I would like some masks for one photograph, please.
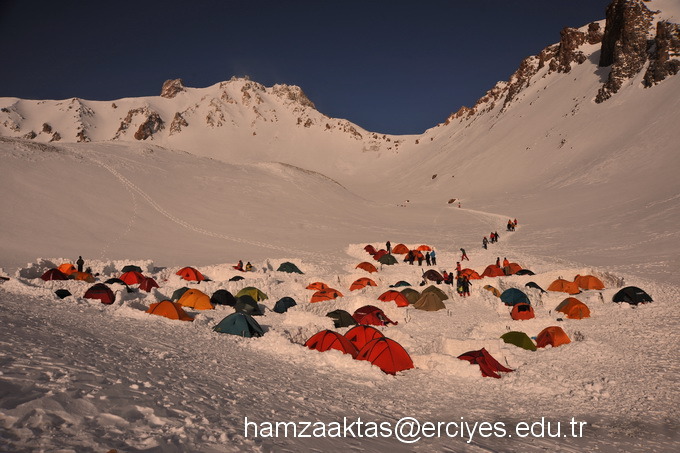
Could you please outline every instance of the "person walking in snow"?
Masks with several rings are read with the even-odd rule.
[[[436,258],[436,254],[434,248],[430,253],[430,257],[432,265],[435,266],[437,265]]]
[[[500,237],[498,233],[496,232],[498,231],[494,232],[495,241],[498,242],[498,241]]]
[[[82,256],[79,256],[78,260],[76,261],[77,267],[78,272],[83,272],[84,262]]]
[[[486,251],[488,244],[488,240],[486,236],[484,236],[482,243],[483,245],[483,247]]]
[[[392,250],[391,246],[391,242],[389,241],[387,241],[386,244],[386,249],[389,255],[390,253],[391,255]]]
[[[469,280],[466,276],[463,276],[461,280],[462,293],[461,296],[464,297],[469,297],[470,295],[470,286],[471,284]]]
[[[431,265],[431,257],[430,252],[427,252],[425,256],[426,265],[429,266]]]
[[[498,256],[495,263],[495,266],[500,267],[500,259]]]
[[[460,248],[461,254],[461,259],[460,261],[468,260],[469,262],[469,259],[464,248]]]
[[[462,267],[460,262],[457,262],[456,264],[456,268],[457,274],[460,274],[462,271]]]

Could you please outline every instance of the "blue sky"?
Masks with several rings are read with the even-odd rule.
[[[34,99],[61,99],[73,97],[101,100],[158,95],[165,79],[182,78],[187,86],[203,87],[244,74],[267,86],[283,83],[300,86],[321,112],[332,117],[345,118],[371,131],[399,134],[419,133],[443,120],[462,105],[471,105],[499,80],[507,80],[523,59],[558,41],[560,30],[566,26],[579,27],[592,21],[604,19],[608,0],[533,0],[307,1],[205,0],[183,1],[58,1],[0,0],[0,96]]]

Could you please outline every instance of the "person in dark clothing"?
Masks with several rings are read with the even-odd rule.
[[[431,256],[429,252],[427,252],[425,256],[426,265],[429,266],[431,265]]]
[[[243,271],[243,264],[242,260],[239,260],[236,266],[233,266],[235,270]]]
[[[417,259],[419,267],[420,266],[422,266],[423,258],[423,257],[422,253],[419,253]]]
[[[464,248],[462,248],[460,249],[461,253],[461,261],[468,260],[469,262],[469,259]]]
[[[486,249],[487,249],[488,244],[488,240],[486,236],[483,238],[482,245],[483,243],[483,248]]]
[[[471,283],[467,277],[463,276],[461,280],[462,293],[462,297],[465,297],[470,296],[470,287]]]
[[[392,249],[391,247],[391,243],[392,242],[388,241],[387,240],[386,245],[387,252],[391,254]]]
[[[76,261],[77,267],[78,272],[83,272],[84,262],[82,256],[79,256],[78,260]]]
[[[497,230],[494,234],[495,238],[495,240],[497,243],[500,237],[498,233],[497,234]]]
[[[500,259],[501,258],[497,257],[495,264],[498,267],[500,267]]]

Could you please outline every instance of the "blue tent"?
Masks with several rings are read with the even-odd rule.
[[[526,294],[520,290],[515,288],[510,288],[501,293],[500,299],[506,304],[504,305],[513,306],[519,303],[523,303],[530,304],[530,301]]]
[[[217,332],[246,337],[259,337],[264,335],[264,332],[261,326],[248,314],[236,312],[226,317],[212,329]]]
[[[412,286],[407,282],[402,280],[392,285],[389,286],[391,287],[397,287],[408,286]]]
[[[297,305],[297,304],[293,298],[289,297],[284,297],[277,301],[273,309],[274,312],[281,313],[285,313],[289,308]]]

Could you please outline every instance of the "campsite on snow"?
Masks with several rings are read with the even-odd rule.
[[[187,87],[180,78],[166,81],[160,95],[107,101],[0,98],[0,208],[0,326],[0,451],[119,452],[334,451],[678,451],[678,404],[679,196],[680,6],[676,0],[613,0],[605,18],[561,32],[561,41],[524,60],[509,80],[496,84],[473,107],[464,107],[420,135],[385,135],[319,112],[298,86],[267,86],[240,76],[203,88]],[[417,435],[401,437],[404,418],[423,424]]]

